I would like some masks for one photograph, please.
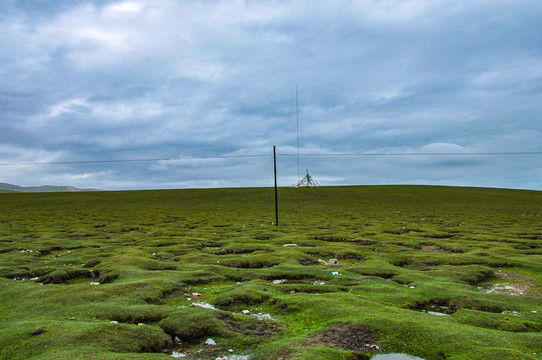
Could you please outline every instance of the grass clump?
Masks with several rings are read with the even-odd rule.
[[[168,334],[172,337],[176,336],[183,341],[190,341],[217,335],[224,336],[232,335],[226,328],[224,323],[217,318],[216,313],[212,310],[195,307],[194,308],[178,309],[160,322],[160,327]]]
[[[247,284],[232,286],[224,289],[221,295],[216,298],[214,302],[215,306],[222,308],[232,307],[241,307],[249,305],[259,305],[270,299],[271,295],[267,288],[259,284],[245,283]]]

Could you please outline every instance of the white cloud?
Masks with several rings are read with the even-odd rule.
[[[425,153],[460,153],[465,152],[465,147],[464,147],[460,145],[449,143],[433,143],[422,146],[420,149],[420,152]]]
[[[114,12],[118,11],[121,12],[139,12],[144,6],[144,4],[139,2],[130,1],[126,1],[126,2],[115,3],[107,7],[107,10]]]
[[[157,117],[164,113],[165,110],[162,104],[150,101],[135,101],[129,102],[125,101],[109,102],[89,102],[88,99],[74,98],[52,105],[44,116],[38,117],[38,120],[41,125],[46,125],[48,119],[54,118],[64,114],[83,113],[88,114],[93,121],[103,121],[107,123],[127,120],[131,122],[137,122],[138,120]]]

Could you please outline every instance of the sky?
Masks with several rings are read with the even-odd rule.
[[[277,147],[278,186],[291,186],[308,170],[320,185],[420,184],[493,187],[542,190],[542,2],[538,0],[401,0],[271,1],[75,0],[1,0],[0,5],[0,182],[22,185],[63,185],[111,190],[179,188],[273,186],[273,146]],[[149,160],[118,162],[111,160]]]

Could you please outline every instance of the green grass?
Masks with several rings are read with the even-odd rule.
[[[402,352],[428,359],[542,359],[542,193],[534,191],[420,186],[362,186],[309,189],[279,188],[280,226],[274,226],[274,190],[265,188],[32,194],[0,193],[0,359],[171,359],[163,350],[184,352],[192,359],[215,359],[233,349],[235,354],[250,354],[251,359],[368,359],[374,353]],[[339,268],[325,265],[332,258],[339,258]],[[202,344],[210,336],[218,343],[215,347]],[[189,306],[193,303],[214,305],[215,309]],[[445,313],[450,316],[433,316],[427,311]],[[182,347],[174,344],[175,335],[183,341]],[[44,330],[39,335],[30,334],[37,329]],[[486,292],[498,285],[499,292]],[[352,327],[363,331],[344,331]]]

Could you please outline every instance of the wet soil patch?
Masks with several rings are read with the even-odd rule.
[[[99,260],[91,260],[87,262],[88,263],[83,264],[83,268],[92,268],[101,263],[100,262]]]
[[[363,257],[359,254],[354,252],[348,251],[343,251],[345,252],[340,252],[335,255],[335,258],[341,260],[347,259],[351,259],[362,260]]]
[[[298,259],[298,263],[305,266],[318,265],[319,263],[316,259],[310,258],[301,258],[303,259]]]
[[[417,300],[410,304],[407,308],[418,311],[431,312],[436,312],[449,315],[454,313],[458,310],[458,306],[453,302],[448,299],[433,299],[431,300]]]
[[[533,292],[535,285],[533,281],[518,274],[511,273],[500,270],[496,270],[494,274],[498,282],[493,284],[487,284],[477,288],[488,293],[495,293],[516,296],[528,296],[537,298],[541,298],[541,296]]]
[[[152,246],[157,247],[165,247],[174,246],[178,245],[178,242],[171,241],[169,242],[163,242],[152,244]]]
[[[437,239],[448,239],[453,237],[455,235],[451,234],[422,234],[424,235],[419,235],[426,238]]]
[[[406,308],[418,311],[431,312],[436,312],[445,314],[449,315],[454,313],[461,308],[480,311],[484,312],[495,313],[499,313],[503,311],[503,308],[496,306],[487,305],[472,301],[465,303],[460,304],[453,301],[449,299],[436,299],[428,300],[422,299],[424,300],[416,300]]]
[[[522,234],[519,234],[519,237],[522,239],[541,240],[542,240],[542,234],[532,233],[526,233]]]
[[[413,264],[412,263],[412,260],[404,258],[400,259],[394,259],[390,261],[391,264],[398,267],[402,267]]]
[[[217,318],[227,324],[227,328],[231,331],[237,333],[241,333],[248,336],[253,336],[269,338],[270,337],[276,336],[281,332],[281,328],[276,322],[268,320],[248,319],[242,319],[234,317],[228,314],[221,313],[217,315]]]
[[[285,284],[280,286],[279,291],[286,293],[325,293],[340,292],[344,292],[349,291],[345,287],[341,287],[332,285],[319,285],[297,284]]]
[[[221,255],[240,254],[247,254],[260,250],[265,250],[263,249],[251,249],[240,248],[236,249],[222,249],[215,252],[208,252],[215,255]]]
[[[239,262],[234,262],[227,264],[220,264],[221,266],[237,268],[258,269],[263,268],[267,268],[275,266],[279,264],[278,262],[271,262],[269,263],[257,261],[237,261]]]
[[[534,244],[526,243],[523,243],[514,245],[513,246],[514,249],[523,250],[527,250],[538,249],[542,247],[542,244]]]
[[[351,241],[359,245],[366,245],[364,246],[373,245],[377,243],[377,242],[369,240],[363,239],[355,239]]]
[[[345,238],[337,236],[328,236],[316,235],[318,236],[314,236],[313,239],[322,241],[331,242],[352,242],[355,240],[351,238]]]
[[[442,246],[428,246],[422,249],[426,252],[437,253],[465,253],[465,251],[460,249],[455,249],[449,248]]]
[[[368,327],[352,323],[345,323],[341,324],[335,325],[326,330],[314,333],[309,339],[310,345],[323,344],[330,347],[344,349],[362,353],[367,352],[371,352],[375,350],[374,346],[378,340],[378,339]]]
[[[91,270],[81,269],[62,269],[59,271],[55,271],[49,274],[45,275],[43,279],[40,279],[42,283],[47,284],[66,284],[77,279],[86,278],[95,278],[100,275],[98,271],[95,272]]]
[[[402,242],[395,242],[391,244],[395,245],[405,247],[417,250],[419,250],[421,249],[421,245],[419,244],[410,244]]]
[[[315,279],[316,277],[315,275],[307,274],[284,273],[283,273],[275,275],[266,275],[261,277],[262,280],[270,280],[268,281],[277,280],[283,280],[281,279],[290,280],[298,280],[311,279]]]
[[[106,274],[102,274],[99,279],[100,284],[108,284],[114,282],[119,276],[118,274],[114,273],[108,273]]]

